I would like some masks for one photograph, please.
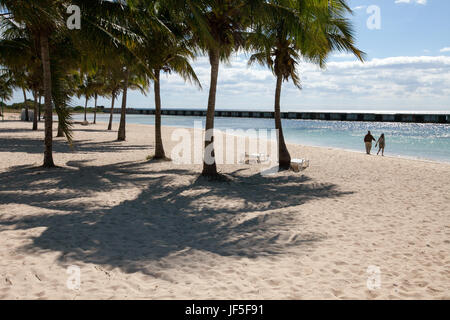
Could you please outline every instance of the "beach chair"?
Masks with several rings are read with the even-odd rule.
[[[291,170],[293,170],[295,172],[299,172],[304,170],[309,167],[309,160],[303,159],[291,159]]]
[[[243,162],[243,163],[248,164],[253,163],[257,163],[259,164],[263,162],[267,162],[269,158],[268,155],[261,153],[255,153],[251,154],[245,153],[243,157],[241,157]]]

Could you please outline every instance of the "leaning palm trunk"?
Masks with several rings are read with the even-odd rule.
[[[278,146],[279,168],[282,170],[288,170],[290,167],[291,158],[286,146],[283,133],[282,127],[280,107],[281,94],[282,82],[283,80],[281,75],[277,75],[277,80],[275,98],[275,127],[277,131],[278,141]]]
[[[94,119],[93,124],[96,124],[96,120],[97,106],[97,101],[98,95],[96,92],[95,96],[95,100],[94,111]]]
[[[60,119],[60,115],[58,113],[58,122],[57,133],[56,137],[64,137],[64,132],[62,128]]]
[[[113,91],[112,94],[112,99],[111,106],[109,122],[107,131],[108,130],[112,130],[112,125],[113,117],[114,107],[116,96],[116,91]]]
[[[155,78],[154,84],[155,102],[155,154],[154,159],[165,159],[165,154],[162,140],[161,129],[161,109],[160,86],[160,70],[156,69],[154,74]]]
[[[63,132],[62,128],[60,124],[60,121],[58,121],[58,124],[57,137],[64,137],[64,130]]]
[[[123,90],[123,94],[121,110],[121,115],[118,133],[118,141],[125,141],[126,137],[126,111],[127,97],[127,93],[129,77],[130,73],[128,69],[125,73],[125,78]]]
[[[36,131],[38,128],[38,100],[36,91],[33,92],[34,100],[34,108],[33,121],[33,125],[32,130]]]
[[[44,155],[44,161],[43,166],[47,168],[55,167],[52,155],[52,131],[53,119],[52,110],[51,73],[50,61],[49,44],[48,34],[42,33],[40,38],[41,40],[41,51],[43,66],[43,74],[45,105],[45,137],[44,142],[45,146]]]
[[[213,134],[216,96],[218,74],[219,70],[219,51],[216,49],[212,49],[209,54],[211,69],[211,77],[206,120],[206,124],[205,128],[206,132],[212,131],[211,135],[209,140],[207,136],[205,136],[205,150],[203,166],[202,176],[214,177],[218,175],[217,170],[215,159],[214,146],[214,138]]]

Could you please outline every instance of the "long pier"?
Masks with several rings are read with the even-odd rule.
[[[288,119],[316,120],[331,121],[350,121],[373,122],[393,122],[416,123],[450,123],[450,113],[435,114],[407,113],[393,113],[339,112],[315,112],[301,111],[299,112],[281,112],[281,119]],[[243,111],[221,110],[215,110],[215,117],[255,118],[274,118],[274,112],[266,111]],[[206,110],[182,109],[165,109],[161,111],[162,115],[181,116],[206,116]],[[155,115],[155,109],[143,109],[127,108],[127,114]],[[104,108],[102,112],[109,113],[111,108]],[[115,108],[113,113],[120,113],[120,108]]]

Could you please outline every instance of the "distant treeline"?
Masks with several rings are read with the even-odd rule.
[[[14,112],[19,112],[23,109],[27,107],[31,110],[35,109],[34,108],[34,101],[32,100],[27,100],[26,103],[24,102],[10,104],[6,104],[2,102],[0,102],[0,106],[3,106],[5,109],[5,111]],[[76,106],[74,107],[68,107],[72,113],[83,113],[84,111],[84,107],[82,106]],[[86,111],[90,113],[95,111],[93,107],[88,107]],[[98,106],[96,111],[101,111],[104,107],[102,106]],[[39,107],[40,107],[41,111],[45,105],[41,103]]]

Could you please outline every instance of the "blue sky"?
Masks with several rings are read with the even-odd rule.
[[[370,58],[382,58],[396,56],[441,55],[440,49],[450,46],[450,19],[447,18],[450,11],[450,1],[442,0],[413,0],[396,3],[396,0],[380,0],[376,1],[372,0],[353,0],[349,2],[355,13],[354,20],[357,32],[358,45],[366,51]],[[366,27],[367,7],[374,4],[381,8],[381,30],[370,30]]]
[[[429,111],[450,111],[450,20],[448,16],[450,9],[450,0],[350,0],[349,4],[355,10],[351,19],[354,23],[358,47],[367,53],[366,63],[362,64],[348,54],[336,53],[330,56],[326,70],[320,70],[315,66],[305,63],[300,66],[303,89],[298,91],[291,83],[284,83],[282,95],[282,107],[283,111],[294,110],[398,110]],[[218,88],[217,109],[273,109],[275,79],[269,71],[260,67],[247,67],[248,56],[241,54],[234,56],[229,65],[221,65]],[[161,82],[163,107],[205,108],[207,103],[209,79],[209,65],[206,57],[198,57],[194,63],[194,67],[203,85],[202,92],[188,84],[175,75],[163,76]],[[151,88],[146,97],[136,92],[130,92],[129,107],[154,107],[153,96]],[[371,18],[373,11],[366,12],[371,5],[380,9],[380,29],[368,28],[367,21]],[[14,98],[15,103],[23,100],[22,95],[18,91]],[[101,98],[98,104],[109,106],[111,101]],[[83,101],[74,100],[73,104],[84,105]]]

